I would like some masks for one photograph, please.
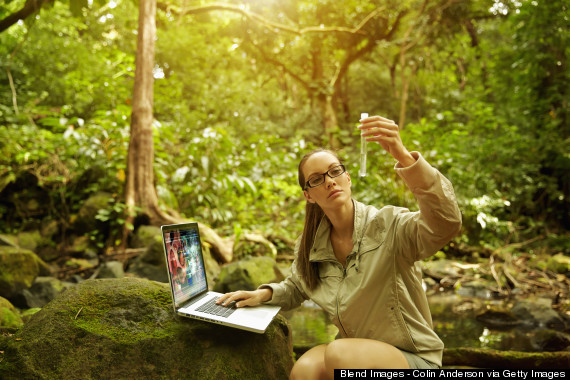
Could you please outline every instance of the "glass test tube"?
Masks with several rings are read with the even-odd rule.
[[[367,142],[364,136],[363,137],[361,133],[361,136],[360,165],[359,176],[364,178],[367,174],[367,166],[366,162],[367,156]],[[368,117],[368,113],[361,113],[361,119],[363,119]]]

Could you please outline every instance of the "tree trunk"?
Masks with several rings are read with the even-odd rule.
[[[330,95],[320,94],[318,97],[318,103],[322,119],[323,126],[324,132],[328,139],[329,145],[332,148],[337,148],[339,144],[338,140],[335,136],[334,132],[338,126],[338,122],[336,112],[333,106],[332,96]]]
[[[154,184],[154,175],[153,166],[154,156],[153,133],[153,82],[154,52],[156,32],[155,20],[156,10],[156,0],[148,0],[139,2],[139,17],[135,77],[133,94],[130,133],[130,141],[127,162],[127,177],[125,198],[130,218],[134,215],[134,206],[139,206],[144,214],[148,216],[152,224],[159,224],[163,222],[175,222],[174,218],[167,215],[159,209],[157,193]]]
[[[127,161],[127,174],[125,194],[125,201],[127,208],[126,222],[124,226],[122,248],[126,248],[127,238],[132,228],[137,205],[141,209],[141,213],[147,215],[152,225],[183,223],[184,219],[178,215],[172,215],[165,212],[160,209],[154,181],[154,175],[153,164],[154,160],[153,121],[153,86],[154,50],[156,34],[155,16],[156,12],[156,0],[139,1],[139,18],[134,88],[133,92],[129,147]],[[212,251],[219,261],[225,263],[231,261],[233,256],[233,243],[218,236],[216,232],[207,226],[199,224],[202,239],[212,245]]]
[[[409,93],[409,85],[411,81],[415,75],[416,71],[415,67],[411,68],[409,75],[406,75],[404,66],[402,67],[401,80],[402,89],[400,95],[400,109],[398,123],[399,129],[403,130],[405,125],[406,119],[407,106]]]

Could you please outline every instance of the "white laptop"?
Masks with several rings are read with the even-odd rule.
[[[269,324],[280,310],[280,306],[264,305],[249,307],[237,308],[233,305],[227,307],[216,305],[215,301],[222,293],[208,291],[208,286],[204,262],[201,247],[200,237],[197,222],[161,226],[163,243],[166,259],[167,270],[171,287],[174,309],[178,315],[202,320],[227,326],[263,334]]]

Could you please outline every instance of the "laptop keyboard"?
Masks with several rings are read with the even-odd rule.
[[[232,313],[236,311],[235,301],[226,306],[219,305],[215,303],[218,298],[219,297],[215,297],[208,301],[204,304],[194,310],[201,312],[218,316],[225,318],[229,317]]]

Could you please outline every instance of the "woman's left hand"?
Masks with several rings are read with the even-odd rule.
[[[403,144],[399,132],[398,125],[392,120],[379,116],[373,116],[360,120],[362,124],[357,127],[361,130],[361,135],[367,138],[365,140],[371,142],[376,141],[403,166],[406,167],[412,165],[416,161]]]

